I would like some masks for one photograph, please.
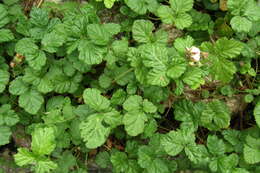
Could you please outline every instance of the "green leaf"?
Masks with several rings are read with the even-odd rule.
[[[130,111],[140,110],[141,108],[142,101],[143,101],[141,96],[136,95],[132,95],[134,96],[131,96],[124,102],[123,107],[125,110]]]
[[[105,7],[108,8],[113,8],[111,7],[115,4],[113,3],[117,0],[104,0]]]
[[[256,123],[260,129],[260,102],[258,102],[255,107],[254,110],[254,115]]]
[[[148,119],[145,113],[137,111],[132,111],[127,113],[126,113],[123,118],[123,124],[125,125],[125,129],[130,136],[136,136],[144,132],[145,123]]]
[[[181,13],[186,12],[192,9],[193,5],[193,0],[170,0],[170,4],[172,9],[177,13]]]
[[[8,16],[8,12],[6,8],[3,4],[0,4],[0,28],[1,28],[7,24],[8,22],[9,24],[10,18]]]
[[[65,41],[65,40],[64,36],[58,34],[54,32],[50,32],[52,33],[45,34],[41,42],[43,46],[43,49],[47,51],[48,52],[53,53],[58,51],[58,48],[62,46]]]
[[[189,27],[192,23],[192,18],[189,14],[185,13],[180,13],[175,16],[175,20],[174,22],[177,28],[179,29],[183,29]]]
[[[252,26],[252,22],[245,17],[237,16],[236,16],[232,18],[230,22],[230,23],[232,27],[232,29],[233,29],[238,32],[244,32],[248,33],[251,30]]]
[[[0,108],[0,125],[4,125],[11,126],[15,125],[19,120],[19,118],[17,114],[16,115],[15,111],[11,109],[11,105],[7,104],[3,105]]]
[[[137,161],[135,160],[128,159],[126,153],[116,151],[111,155],[111,159],[110,157],[112,163],[114,172],[118,172],[133,173],[138,173],[142,171],[137,163]]]
[[[157,11],[158,15],[162,21],[163,23],[168,24],[173,24],[175,19],[175,15],[173,11],[170,7],[165,5],[161,5],[158,9]]]
[[[9,143],[9,139],[12,133],[10,128],[5,126],[0,126],[0,146],[4,145]]]
[[[150,68],[150,70],[148,73],[147,79],[150,84],[152,85],[165,86],[169,84],[169,80],[167,76],[166,76],[168,61],[168,49],[165,47],[164,47],[154,44],[150,45],[146,45],[141,48],[142,50],[143,62],[146,67]]]
[[[190,89],[197,89],[201,85],[205,83],[203,71],[199,68],[193,67],[194,68],[190,68],[184,73],[182,81],[187,84],[192,88]]]
[[[34,25],[39,27],[43,27],[47,25],[49,21],[49,15],[47,10],[43,8],[39,8],[33,7],[30,12],[30,22]]]
[[[238,41],[232,39],[228,40],[227,38],[222,38],[218,40],[217,41],[215,45],[216,50],[219,56],[222,56],[224,58],[234,58],[239,55],[244,47],[242,43]]]
[[[195,145],[195,136],[193,132],[189,129],[182,129],[184,130],[171,131],[164,136],[163,137],[161,140],[161,143],[164,149],[167,153],[168,154],[172,156],[175,156],[181,152],[186,147]]]
[[[105,97],[101,95],[101,93],[98,89],[92,88],[87,88],[89,89],[85,89],[83,95],[84,101],[87,105],[91,106],[89,107],[96,110],[96,111],[100,111],[109,110],[110,105],[110,101]]]
[[[10,76],[9,72],[4,70],[0,69],[0,93],[2,93],[5,89],[5,88],[9,81]]]
[[[35,167],[35,172],[38,173],[50,173],[52,169],[53,170],[57,168],[57,164],[52,161],[48,159],[46,159],[44,160],[37,161],[37,163]]]
[[[140,146],[138,150],[138,163],[141,167],[146,169],[148,173],[170,173],[170,171],[167,164],[164,159],[160,158],[157,158],[157,156],[153,148],[148,146]]]
[[[103,58],[103,54],[105,53],[105,49],[96,45],[95,45],[89,41],[85,40],[81,40],[81,43],[80,41],[78,49],[79,51],[79,60],[83,61],[85,64],[89,65],[100,64],[102,62]]]
[[[228,128],[230,123],[231,117],[230,112],[226,104],[218,100],[214,100],[206,104],[206,106],[202,113],[200,117],[200,120],[203,126],[207,127],[210,130],[219,130],[223,128]]]
[[[177,79],[186,71],[187,65],[183,60],[179,60],[177,59],[173,61],[170,67],[167,71],[167,76],[168,76],[173,79]]]
[[[20,40],[16,43],[16,44],[15,48],[16,52],[24,56],[25,56],[26,62],[27,60],[29,64],[33,69],[38,70],[39,70],[45,65],[46,61],[46,56],[44,52],[38,49],[38,47],[34,42],[32,39],[28,38],[24,38]]]
[[[44,98],[43,97],[38,91],[34,90],[30,89],[32,90],[27,91],[20,95],[19,100],[19,106],[20,106],[25,109],[28,113],[33,114],[33,115],[37,113],[41,107],[44,102]]]
[[[201,115],[202,110],[204,109],[204,105],[202,105],[199,103],[194,104],[189,100],[180,100],[174,104],[174,117],[176,120],[184,122],[189,124],[190,125],[192,124],[192,127],[189,128],[194,128],[195,131],[198,127],[199,123],[199,118]]]
[[[108,44],[113,35],[120,31],[120,30],[118,31],[118,27],[120,27],[116,24],[115,24],[109,23],[111,24],[98,25],[100,24],[91,24],[87,26],[87,31],[88,35],[92,41],[94,43],[98,45],[104,46]],[[110,32],[112,31],[113,33]],[[115,32],[116,30],[117,32]]]
[[[223,58],[218,58],[214,56],[210,57],[212,63],[213,63],[211,68],[210,71],[213,76],[215,80],[220,80],[224,82],[230,82],[228,81],[232,80],[233,76],[234,75],[236,71],[236,67],[233,62],[227,60]]]
[[[95,163],[100,167],[102,168],[106,168],[111,164],[110,160],[110,156],[108,152],[104,151],[103,152],[99,152],[96,157],[95,159]],[[111,159],[112,161],[112,156]]]
[[[9,92],[14,95],[19,95],[23,94],[28,91],[29,88],[25,82],[24,84],[22,77],[18,77],[10,83],[9,88]]]
[[[248,135],[246,138],[246,143],[244,145],[244,151],[243,149],[244,157],[245,161],[250,164],[255,164],[260,162],[260,149],[259,151],[260,145],[260,139],[258,138],[253,138],[253,137]]]
[[[133,35],[133,37],[137,42],[144,43],[150,43],[153,37],[153,35],[152,31],[154,30],[154,26],[152,22],[148,20],[135,20],[134,24],[133,25],[132,31]]]
[[[231,11],[231,14],[236,15],[240,15],[240,14],[242,10],[246,5],[247,4],[247,0],[228,0],[227,5],[229,11]]]
[[[260,9],[259,2],[257,2],[253,0],[249,0],[246,2],[248,2],[245,10],[244,11],[244,15],[249,19],[252,21],[258,21],[260,18]]]
[[[36,128],[32,134],[32,141],[31,146],[33,153],[37,154],[41,156],[43,155],[47,155],[51,154],[51,152],[55,149],[56,145],[55,140],[54,129],[50,127],[46,127],[44,128]]]
[[[101,114],[92,114],[84,121],[80,124],[81,136],[86,145],[87,148],[93,149],[98,147],[105,143],[106,140],[110,132],[110,128],[103,125],[102,121],[103,119],[103,115]]]
[[[146,99],[143,101],[143,110],[147,113],[155,113],[157,111],[157,107],[151,102]]]
[[[32,152],[31,152],[26,148],[18,148],[18,153],[14,155],[15,162],[18,166],[22,166],[35,163],[36,161]]]
[[[0,43],[6,42],[10,41],[14,39],[14,36],[12,32],[8,29],[0,29]]]
[[[145,14],[147,11],[147,7],[146,0],[124,0],[128,7],[129,7],[135,12],[139,14]]]
[[[194,39],[190,36],[188,35],[187,37],[183,38],[177,38],[174,42],[174,46],[177,50],[179,52],[183,54],[184,55],[186,51],[186,49],[192,47],[194,42]]]
[[[216,136],[209,135],[207,139],[207,147],[210,153],[216,156],[219,156],[224,155],[225,151],[225,145],[223,141],[223,140],[220,139]]]

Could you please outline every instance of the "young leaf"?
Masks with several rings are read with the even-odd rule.
[[[28,91],[27,91],[20,95],[19,100],[19,106],[20,106],[25,109],[28,113],[32,114],[36,114],[39,110],[44,102],[44,98],[43,97],[38,91],[32,89]]]
[[[259,128],[260,128],[260,102],[258,102],[255,107],[254,110],[254,114],[255,120]]]
[[[103,119],[103,115],[101,114],[92,114],[84,121],[80,123],[81,136],[86,145],[86,147],[91,149],[96,148],[104,144],[110,132],[110,128],[103,125],[102,121]]]
[[[144,43],[150,43],[153,37],[153,33],[152,32],[154,28],[154,26],[152,22],[147,20],[136,20],[133,25],[132,31],[133,33],[133,37],[137,42]]]
[[[15,111],[11,109],[11,105],[7,104],[3,105],[0,108],[0,125],[4,125],[11,126],[15,125],[19,120],[19,118],[17,114],[16,115]]]
[[[47,128],[36,128],[34,132],[32,134],[32,141],[31,146],[33,153],[37,154],[41,156],[43,155],[47,155],[51,154],[51,152],[55,149],[56,145],[55,140],[54,129],[50,127],[45,127]]]
[[[35,163],[36,161],[34,157],[33,153],[32,153],[26,148],[18,148],[18,153],[14,155],[15,163],[20,166],[22,166]]]
[[[246,138],[246,143],[244,144],[244,148],[243,152],[244,154],[244,158],[247,163],[252,164],[259,163],[260,161],[260,149],[259,151],[260,144],[260,140],[259,138],[255,138],[251,136],[248,135]]]
[[[4,70],[0,69],[0,93],[2,93],[5,89],[5,88],[9,81],[10,76],[9,72]]]
[[[0,126],[0,146],[4,145],[9,143],[9,139],[12,133],[10,128],[6,126]]]
[[[123,118],[123,124],[125,125],[125,129],[130,136],[136,136],[140,134],[144,131],[145,123],[148,119],[145,113],[137,111],[133,111],[126,113]]]
[[[213,100],[213,101],[208,103],[203,111],[201,115],[200,120],[203,126],[204,126],[211,130],[219,130],[222,128],[226,128],[229,126],[231,118],[230,113],[226,104],[218,100]]]
[[[84,101],[88,106],[89,104],[90,108],[95,109],[97,111],[101,111],[108,110],[110,106],[110,102],[106,97],[102,96],[100,91],[96,89],[92,88],[94,89],[89,88],[87,90],[86,88],[83,94]]]

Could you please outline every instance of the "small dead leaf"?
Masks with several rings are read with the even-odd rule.
[[[229,0],[220,0],[219,4],[219,8],[223,11],[227,11],[228,10],[227,5],[227,1]]]

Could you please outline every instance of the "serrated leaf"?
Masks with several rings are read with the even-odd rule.
[[[47,25],[49,21],[49,15],[47,10],[43,8],[39,8],[33,7],[30,13],[30,22],[34,25],[39,27],[43,27]]]
[[[167,164],[164,159],[158,158],[156,157],[156,153],[155,153],[153,148],[148,146],[140,146],[138,150],[138,163],[141,167],[146,169],[148,173],[170,173],[170,171]]]
[[[128,7],[129,7],[134,11],[139,14],[145,14],[147,10],[147,7],[146,0],[124,0]]]
[[[9,139],[12,133],[10,128],[6,126],[0,126],[0,146],[4,145],[9,143]]]
[[[53,170],[57,168],[57,164],[54,162],[48,159],[45,160],[43,160],[37,161],[37,163],[35,167],[35,169],[36,173],[50,173],[52,169]]]
[[[158,15],[162,21],[163,23],[168,24],[173,24],[175,19],[174,13],[172,9],[168,6],[164,5],[161,5],[158,9],[157,11]]]
[[[170,0],[170,4],[172,9],[177,13],[178,13],[186,12],[192,9],[193,5],[193,0]]]
[[[117,0],[104,0],[105,7],[108,8],[113,8],[111,7],[115,4],[113,3]]]
[[[85,64],[89,65],[100,64],[102,62],[103,56],[103,55],[105,52],[106,51],[105,48],[100,47],[96,45],[95,45],[89,41],[85,40],[82,40],[79,44],[78,51],[79,49],[79,60],[83,61]]]
[[[216,136],[209,135],[207,139],[207,146],[209,150],[210,153],[217,156],[222,155],[224,155],[225,151],[225,145],[223,141],[223,140],[220,139]]]
[[[37,162],[36,161],[32,152],[31,152],[26,148],[18,148],[18,153],[14,155],[15,163],[20,166],[22,166],[30,164]]]
[[[109,127],[105,127],[102,122],[103,118],[103,115],[101,114],[93,114],[89,116],[86,121],[81,122],[80,127],[81,132],[81,136],[86,145],[86,147],[91,149],[96,148],[104,144],[110,132],[110,128]]]
[[[176,79],[180,77],[186,70],[187,64],[185,62],[181,61],[176,61],[174,62],[173,62],[169,69],[167,71],[167,76],[168,76],[173,79]]]
[[[17,114],[16,114],[14,110],[11,109],[11,105],[7,104],[5,104],[1,106],[0,109],[0,125],[4,125],[11,126],[15,125],[19,120],[19,118]]]
[[[260,143],[260,139],[256,138],[254,138],[251,136],[247,136],[246,139],[246,143],[244,144],[244,148],[243,152],[244,154],[244,158],[247,163],[252,164],[259,163],[260,161],[260,149],[259,151]]]
[[[168,154],[172,156],[176,156],[178,154],[186,147],[195,145],[195,136],[191,130],[185,129],[181,129],[183,130],[171,131],[164,136],[163,137],[161,140],[161,143],[164,149]]]
[[[189,14],[185,13],[180,13],[176,15],[175,18],[174,22],[177,28],[179,29],[183,29],[189,27],[192,23],[192,18]]]
[[[186,52],[186,49],[192,47],[193,43],[194,43],[194,39],[190,36],[188,36],[184,38],[177,38],[174,42],[174,46],[177,50],[179,52],[183,54]]]
[[[142,107],[140,107],[142,103],[142,97],[137,95],[132,95],[134,96],[130,96],[125,102],[124,101],[123,108],[128,111],[133,111],[138,110]]]
[[[110,25],[110,27],[108,28],[105,27],[105,25],[93,24],[91,24],[87,26],[87,31],[88,35],[93,42],[98,45],[104,46],[105,45],[109,42],[112,37],[112,35],[115,33],[110,33],[109,31],[117,30],[117,24]]]
[[[252,22],[245,17],[237,16],[236,16],[232,18],[230,22],[230,23],[232,27],[232,29],[233,29],[238,32],[244,32],[248,33],[251,30],[252,26]]]
[[[258,102],[255,107],[254,110],[254,114],[255,120],[259,128],[260,128],[260,102]]]
[[[210,70],[212,75],[213,75],[215,80],[220,80],[224,82],[229,82],[233,77],[233,75],[236,71],[236,67],[233,62],[227,60],[223,58],[218,58],[213,56],[209,58],[211,58],[211,62],[213,62],[212,66]]]
[[[46,127],[44,128],[36,128],[32,134],[32,141],[31,146],[33,153],[37,154],[41,156],[44,155],[48,155],[55,149],[56,145],[55,140],[54,129],[50,127]]]
[[[219,130],[223,128],[227,128],[229,126],[231,118],[230,113],[226,104],[218,100],[213,100],[207,104],[200,117],[200,120],[203,126],[207,127],[210,130]]]
[[[234,58],[240,54],[244,46],[243,45],[241,42],[234,40],[230,39],[229,41],[227,38],[222,38],[218,40],[217,41],[215,45],[215,48],[219,55],[220,56],[222,56],[224,58]]]
[[[151,102],[146,99],[143,101],[143,110],[147,113],[155,113],[157,111],[157,107]]]
[[[149,68],[151,68],[151,69],[148,73],[147,79],[150,84],[155,85],[161,86],[165,86],[169,84],[169,80],[167,76],[166,75],[168,60],[168,51],[166,47],[164,47],[154,44],[150,44],[152,45],[146,45],[141,48],[142,52],[141,51],[144,60],[143,61],[144,65]]]
[[[0,43],[6,42],[10,41],[14,39],[14,36],[12,32],[10,31],[12,30],[6,29],[0,29]]]
[[[9,23],[10,19],[8,16],[8,12],[6,8],[3,4],[0,4],[0,28],[4,26],[8,23]]]
[[[153,34],[152,32],[154,28],[154,26],[152,22],[148,20],[136,20],[133,25],[132,31],[133,33],[133,37],[137,42],[144,43],[148,43],[152,41]]]
[[[184,74],[182,79],[184,83],[188,84],[192,89],[196,89],[201,85],[205,83],[203,72],[200,68],[189,68]]]
[[[125,129],[130,136],[136,136],[140,134],[144,131],[145,123],[148,119],[145,113],[137,111],[133,111],[125,114],[123,118],[123,124],[125,125]]]
[[[0,69],[0,93],[2,93],[5,89],[5,88],[9,81],[10,76],[9,72],[4,70]]]
[[[19,95],[23,94],[28,91],[29,88],[27,84],[23,82],[22,77],[18,77],[10,83],[9,88],[9,92],[14,95]]]
[[[26,111],[31,114],[36,114],[39,110],[44,102],[44,98],[43,97],[38,91],[34,90],[29,90],[20,95],[19,100],[19,106],[20,106],[26,110],[24,111]]]
[[[64,36],[58,34],[54,32],[50,32],[52,33],[45,34],[41,42],[43,46],[43,49],[47,51],[48,52],[53,53],[58,51],[58,48],[62,46],[65,41],[65,40]]]
[[[101,111],[108,110],[110,105],[110,101],[108,99],[101,95],[101,93],[98,89],[92,88],[87,88],[89,89],[85,89],[83,95],[84,101],[88,106],[89,104],[90,108],[95,109],[97,111]]]

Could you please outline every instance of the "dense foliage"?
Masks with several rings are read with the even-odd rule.
[[[116,173],[169,173],[190,170],[195,172],[240,173],[260,173],[260,89],[259,63],[260,47],[260,4],[254,0],[93,0],[81,2],[71,1],[65,2],[4,0],[0,5],[0,162],[0,173],[13,169],[41,173],[84,173],[95,164],[101,169],[110,169]]]

